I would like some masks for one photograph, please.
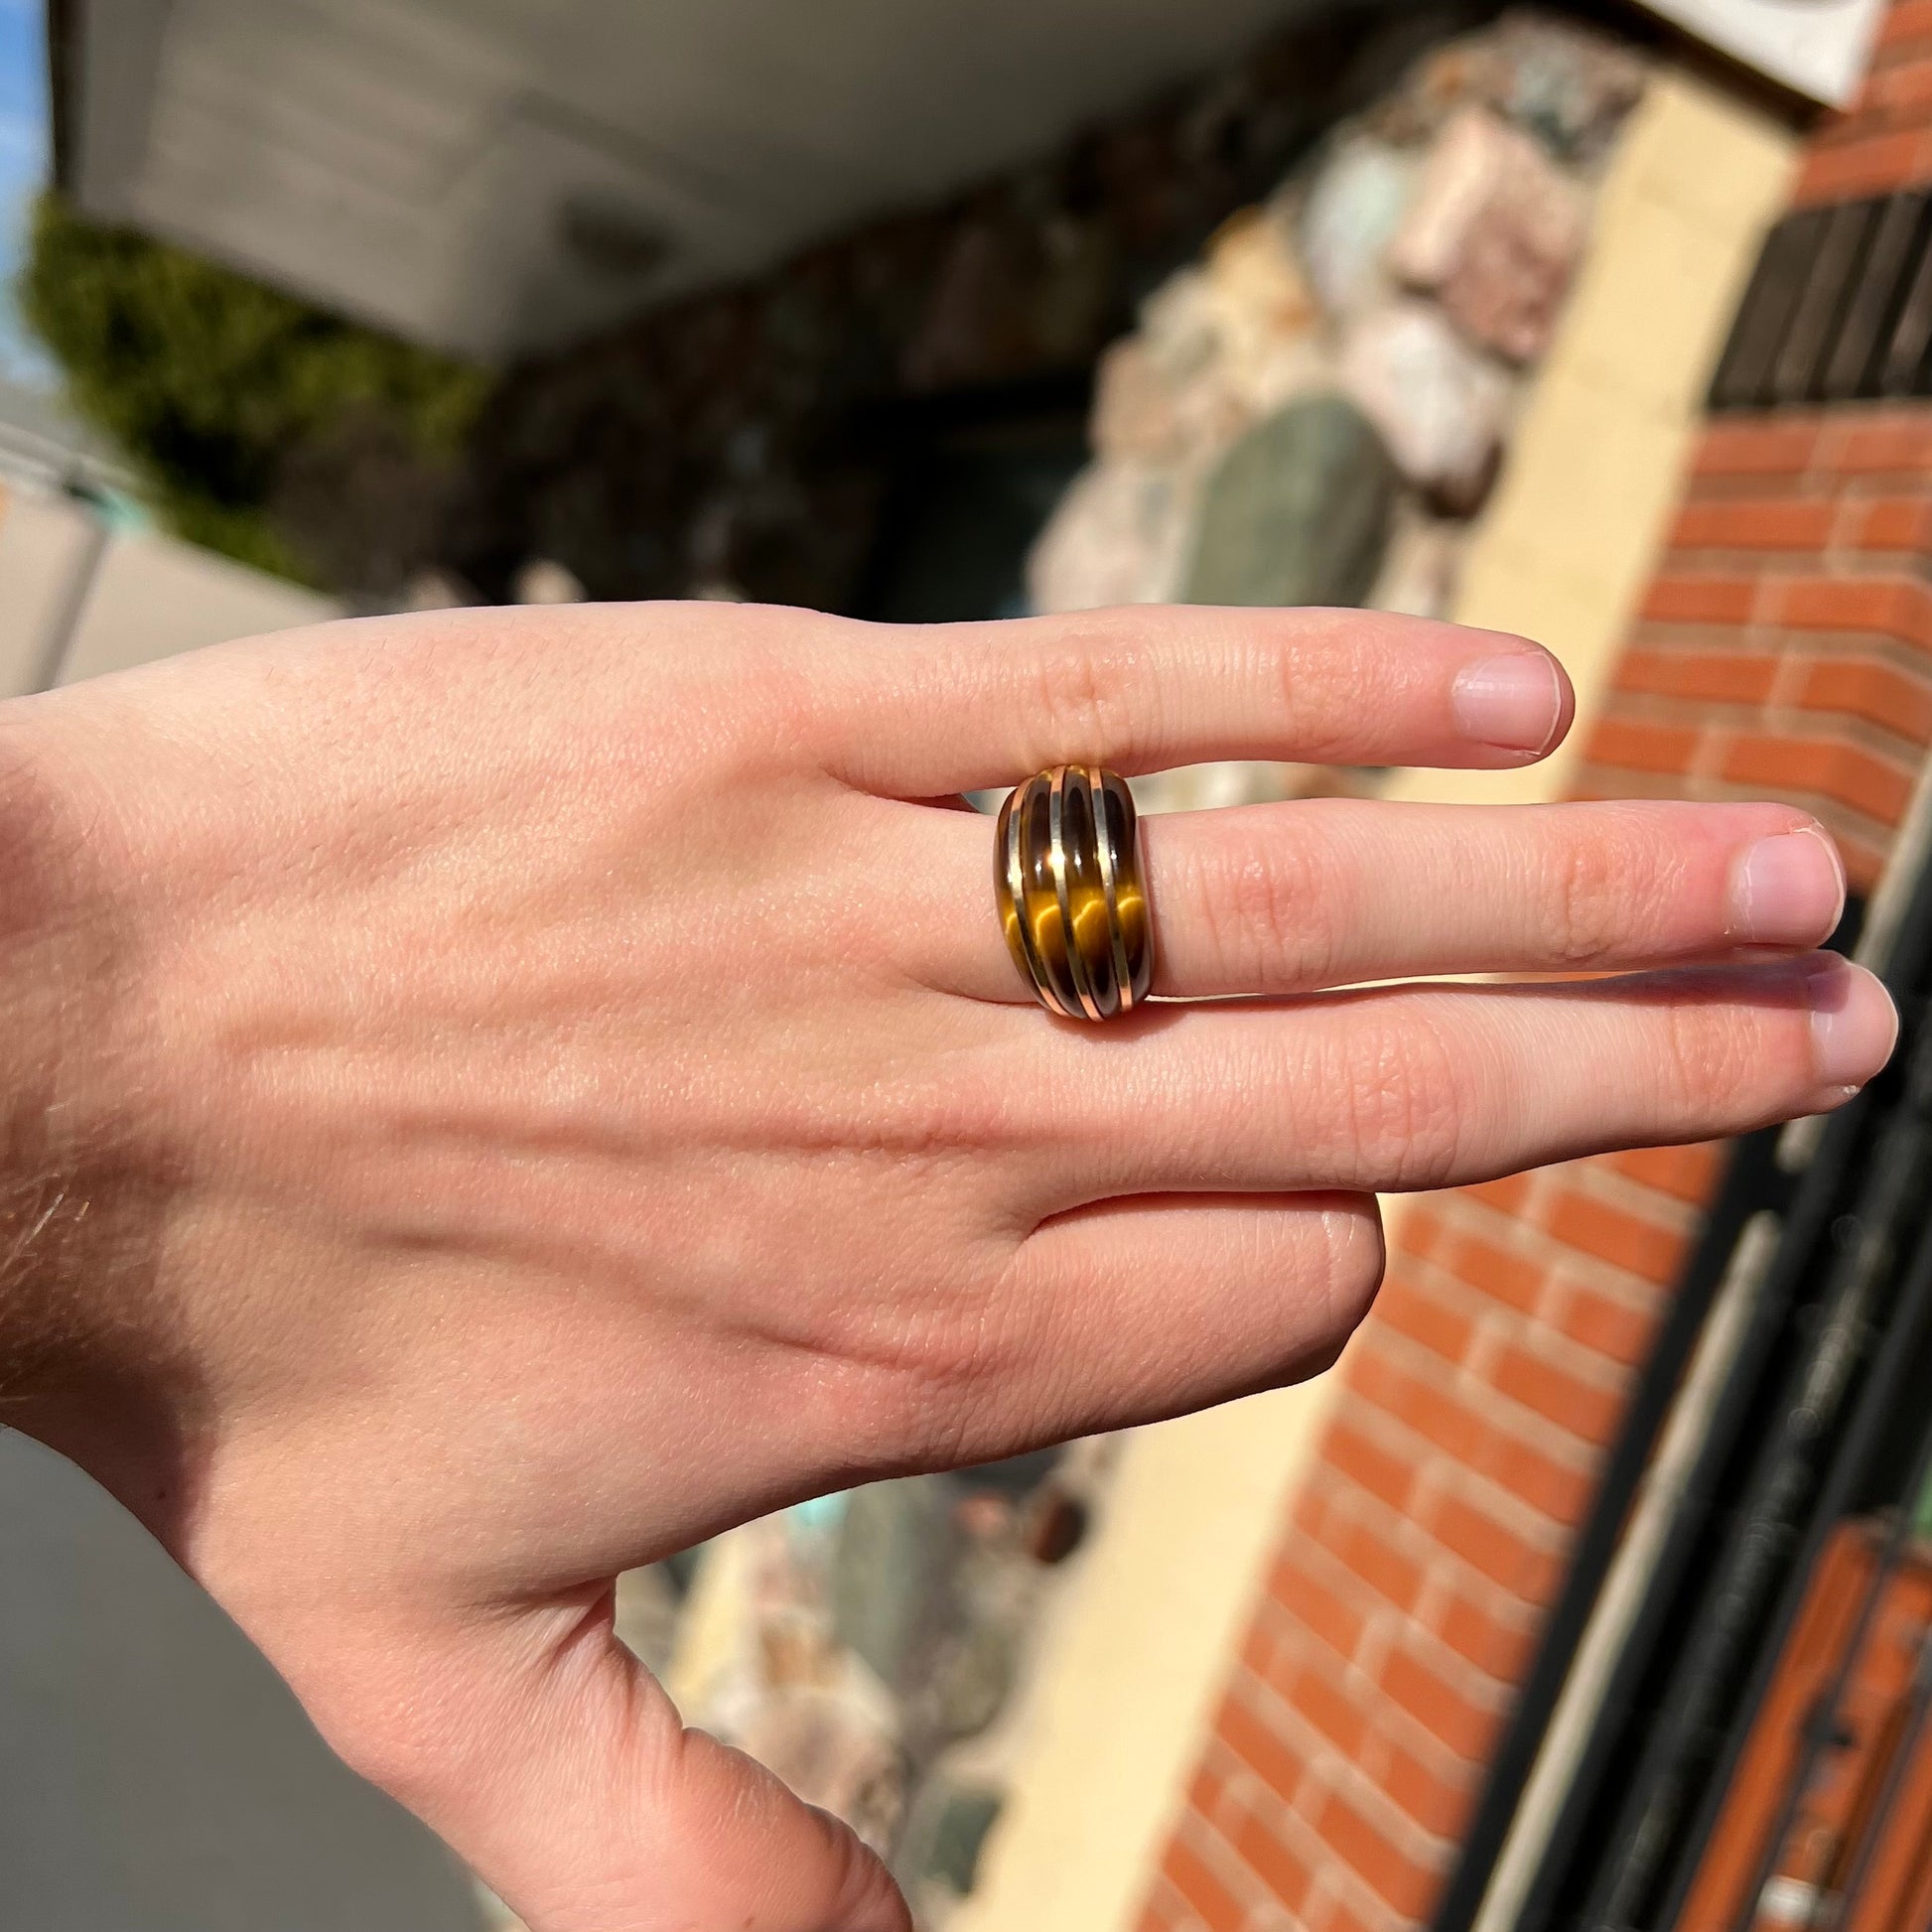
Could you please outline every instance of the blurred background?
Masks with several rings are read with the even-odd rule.
[[[1136,781],[1150,810],[1340,791],[1409,799],[1784,796],[1821,816],[1845,846],[1855,894],[1841,939],[1888,977],[1906,1019],[1898,1066],[1828,1128],[1576,1164],[1389,1207],[1391,1273],[1377,1310],[1331,1374],[1198,1419],[809,1503],[621,1580],[619,1628],[697,1723],[751,1750],[881,1848],[928,1926],[958,1932],[1555,1932],[1555,1928],[1932,1927],[1932,1063],[1921,1064],[1932,970],[1932,0],[1591,0],[1527,8],[1477,0],[922,1],[649,0],[0,0],[0,693],[20,693],[335,614],[661,597],[781,602],[905,622],[1150,602],[1376,606],[1533,633],[1564,657],[1580,696],[1571,743],[1536,771],[1483,774],[1214,765]],[[56,1458],[0,1434],[0,1932],[413,1932],[513,1923],[425,1834],[334,1762],[260,1659],[106,1501]]]

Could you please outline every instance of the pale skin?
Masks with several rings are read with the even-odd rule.
[[[1103,1030],[1048,1019],[1014,972],[993,912],[990,824],[946,803],[1074,757],[1138,772],[1215,757],[1510,767],[1556,744],[1573,704],[1555,663],[1522,639],[1354,613],[1149,611],[898,632],[794,613],[694,605],[387,619],[236,645],[0,709],[0,985],[7,1002],[0,1389],[6,1415],[105,1482],[255,1639],[344,1757],[419,1813],[541,1932],[902,1932],[904,1906],[871,1854],[746,1759],[691,1731],[612,1634],[613,1577],[785,1502],[882,1474],[974,1462],[1293,1381],[1327,1365],[1371,1302],[1383,1264],[1375,1192],[1466,1182],[1605,1148],[1704,1140],[1837,1105],[1887,1058],[1895,1021],[1874,979],[1813,956],[1843,902],[1837,856],[1806,814],[1783,805],[1591,805],[1510,810],[1314,801],[1147,821],[1160,995],[1173,1002]],[[1475,973],[1592,974],[1524,985],[1344,985]]]

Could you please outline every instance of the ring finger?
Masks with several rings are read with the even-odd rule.
[[[1755,948],[1808,949],[1828,937],[1844,908],[1844,871],[1829,837],[1805,814],[1781,805],[1700,805],[1647,801],[1539,807],[1456,807],[1330,799],[1149,817],[1142,821],[1143,864],[1154,920],[1156,994],[1181,998],[1298,993],[1371,980],[1445,974],[1629,969],[1719,959]],[[915,832],[926,886],[894,925],[900,966],[924,984],[977,999],[1025,1003],[1033,993],[1016,972],[994,911],[990,823],[962,815],[922,813]]]

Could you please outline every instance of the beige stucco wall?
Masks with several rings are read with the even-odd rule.
[[[52,654],[99,536],[94,520],[84,508],[63,497],[41,496],[10,487],[0,490],[0,697],[20,696],[46,682],[53,671]]]
[[[1462,621],[1534,634],[1560,653],[1579,690],[1580,742],[1593,713],[1676,492],[1702,393],[1760,235],[1782,206],[1794,145],[1785,127],[1703,83],[1667,72],[1635,112],[1601,192],[1593,249],[1512,446],[1510,465],[1473,544],[1455,614]],[[947,1932],[1130,1932],[1298,1475],[1312,1448],[1333,1389],[1331,1378],[1136,1434],[1127,1445],[1104,1522],[1050,1629],[1024,1726],[1011,1798],[985,1854],[981,1884]],[[1565,790],[1575,752],[1512,774],[1399,773],[1390,793],[1401,798],[1547,800]]]
[[[213,643],[280,630],[341,616],[341,607],[328,599],[191,545],[157,534],[117,535],[106,548],[57,680],[69,683]]]
[[[1657,79],[1634,115],[1599,197],[1594,241],[1556,344],[1514,435],[1510,461],[1465,569],[1454,613],[1457,621],[1534,635],[1560,654],[1578,690],[1580,727],[1545,764],[1509,774],[1406,772],[1394,796],[1531,800],[1565,791],[1675,503],[1706,387],[1765,228],[1783,208],[1796,143],[1785,125],[1698,80],[1669,71]]]
[[[114,533],[82,504],[70,498],[0,484],[0,699],[120,669],[191,649],[342,616],[341,606],[326,598],[159,533]]]

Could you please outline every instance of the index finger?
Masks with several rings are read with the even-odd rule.
[[[1509,768],[1532,762],[1561,743],[1574,714],[1574,692],[1555,657],[1527,638],[1417,619],[1357,610],[1133,607],[1012,621],[881,629],[833,675],[828,761],[836,774],[862,789],[904,797],[996,787],[1065,760],[1097,761],[1130,773],[1221,759]]]

